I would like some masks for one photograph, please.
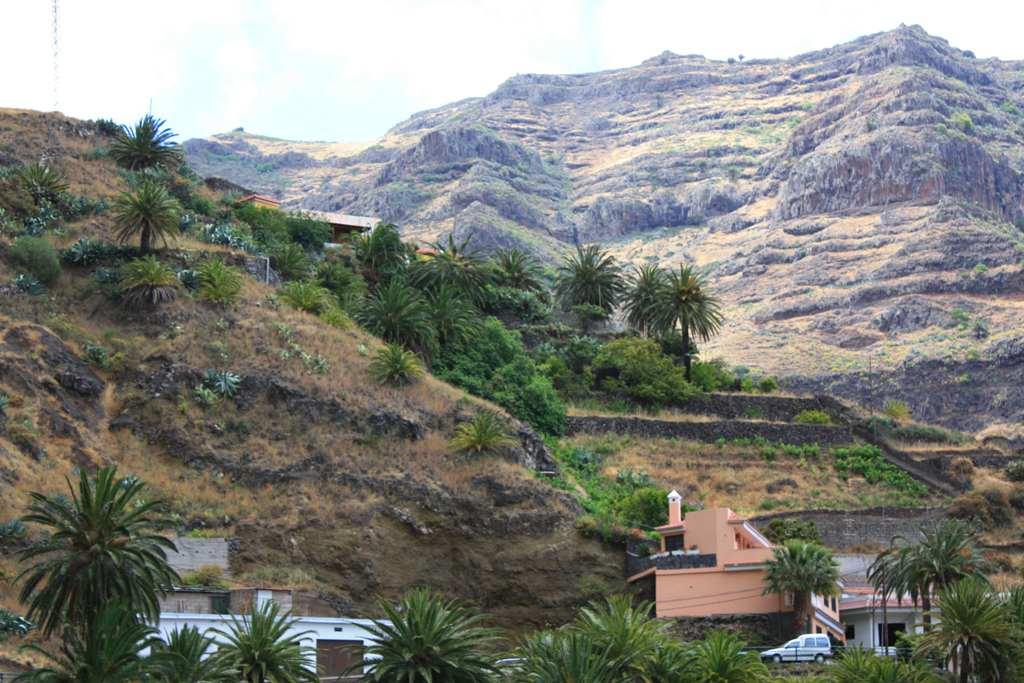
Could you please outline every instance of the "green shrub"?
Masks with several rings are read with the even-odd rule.
[[[951,126],[964,133],[971,133],[974,129],[974,124],[970,115],[967,112],[959,111],[954,113],[949,117],[949,122]]]
[[[368,369],[372,378],[379,383],[397,386],[409,384],[420,378],[423,374],[423,368],[417,356],[397,344],[388,344],[379,350],[370,364]]]
[[[768,394],[777,391],[779,388],[779,384],[777,379],[773,377],[763,377],[758,384],[758,390],[762,393]]]
[[[211,259],[201,265],[198,270],[198,294],[200,298],[214,303],[227,305],[235,301],[242,288],[243,281],[241,273],[236,269],[227,265],[221,259]]]
[[[820,531],[812,520],[802,520],[794,518],[777,518],[770,521],[763,529],[764,534],[773,544],[781,545],[791,539],[796,539],[814,543],[821,543]]]
[[[110,260],[128,256],[137,256],[138,250],[133,247],[127,247],[93,239],[82,238],[69,247],[60,252],[60,258],[65,264],[70,265],[84,267]]]
[[[1011,481],[1018,482],[1024,481],[1024,460],[1015,460],[1007,465],[1005,469],[1005,477]]]
[[[329,302],[328,293],[314,281],[310,280],[288,282],[282,287],[279,297],[294,308],[313,314],[318,314],[326,308]]]
[[[282,246],[290,241],[285,214],[279,210],[262,207],[247,203],[242,203],[234,209],[235,217],[248,225],[254,240],[262,246],[270,248]]]
[[[291,240],[308,250],[317,251],[322,251],[325,243],[332,240],[332,229],[326,222],[318,220],[306,214],[286,214],[286,222],[288,234]]]
[[[881,450],[875,445],[861,445],[845,448],[835,448],[831,450],[835,460],[835,467],[840,476],[844,479],[851,475],[863,477],[868,483],[875,484],[882,483],[899,492],[915,496],[921,496],[927,494],[927,487],[915,480],[905,471],[885,460]]]
[[[133,308],[154,307],[172,301],[176,298],[179,282],[174,271],[160,262],[154,255],[133,260],[122,267],[120,280],[121,294],[126,305]]]
[[[496,318],[486,318],[474,338],[461,343],[445,346],[434,362],[434,375],[475,395],[496,402],[516,417],[529,423],[541,432],[548,434],[561,434],[565,428],[565,408],[548,378],[541,373],[532,359],[527,355],[519,333],[509,330]]]
[[[702,390],[708,392],[734,389],[737,385],[738,380],[728,369],[723,361],[717,359],[709,362],[694,362],[691,369],[691,383]]]
[[[221,567],[213,565],[202,566],[195,570],[187,573],[182,576],[182,585],[188,587],[194,587],[226,589],[228,585],[224,577],[224,573]]]
[[[23,236],[16,239],[10,250],[10,257],[15,265],[25,270],[42,283],[46,285],[51,285],[59,278],[61,267],[57,252],[49,241],[39,237]]]
[[[464,422],[457,427],[455,435],[450,441],[450,445],[456,452],[480,455],[494,452],[515,446],[517,442],[507,434],[504,422],[498,414],[489,410],[481,410],[470,421]]]
[[[339,306],[349,312],[353,311],[366,292],[366,284],[361,275],[337,260],[325,260],[317,266],[317,282],[334,296]]]
[[[684,371],[662,352],[656,341],[646,339],[626,338],[606,343],[595,357],[592,368],[595,383],[599,389],[613,395],[624,396],[646,406],[680,405],[696,394],[696,389],[684,379]]]
[[[898,422],[907,422],[911,417],[911,412],[907,403],[899,400],[892,400],[885,403],[883,411],[886,416]]]
[[[832,420],[830,415],[825,411],[813,409],[808,409],[798,413],[793,417],[793,422],[803,424],[811,424],[826,425],[831,424]]]
[[[632,527],[652,528],[668,523],[667,513],[666,492],[659,488],[647,486],[637,489],[623,498],[618,505],[618,511],[623,522]]]
[[[990,530],[996,527],[1009,525],[1014,520],[1014,513],[1008,492],[1000,488],[991,488],[974,490],[963,494],[956,498],[950,505],[947,512],[950,517],[975,522],[985,529]]]
[[[320,312],[319,317],[322,321],[329,325],[338,329],[347,329],[351,327],[352,321],[348,314],[340,307],[333,305],[328,305]]]

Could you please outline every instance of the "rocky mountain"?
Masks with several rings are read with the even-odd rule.
[[[486,248],[517,245],[552,260],[574,243],[600,242],[629,262],[696,263],[708,269],[727,307],[728,325],[707,352],[777,372],[797,387],[829,388],[863,402],[908,399],[918,417],[969,430],[1024,418],[1024,332],[1020,323],[1024,275],[1024,61],[980,60],[913,25],[785,60],[718,61],[666,52],[635,67],[581,75],[519,75],[489,94],[416,114],[370,146],[275,141],[238,131],[186,143],[189,161],[204,174],[222,176],[277,196],[290,205],[374,215],[399,224],[407,235],[427,240],[452,231]]]

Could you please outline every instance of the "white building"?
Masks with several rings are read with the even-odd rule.
[[[248,589],[235,591],[198,589],[177,589],[162,599],[160,621],[156,626],[159,637],[166,640],[173,629],[192,626],[212,637],[216,642],[225,640],[212,630],[229,631],[235,619],[240,621],[248,610],[239,608],[255,602],[257,608],[271,599],[286,609],[291,607],[291,592],[265,589]],[[301,644],[310,649],[309,665],[319,673],[322,681],[359,680],[359,676],[341,677],[353,664],[363,660],[365,650],[373,641],[369,628],[373,620],[338,617],[293,615],[295,622],[291,630],[291,634],[301,634]],[[233,615],[226,612],[242,613]]]
[[[908,596],[900,600],[892,596],[884,603],[867,580],[867,572],[876,555],[836,555],[841,576],[845,585],[839,603],[840,613],[845,632],[845,639],[847,647],[860,647],[883,653],[887,651],[883,648],[898,646],[898,633],[914,634],[922,632],[923,612],[920,606],[915,607]]]

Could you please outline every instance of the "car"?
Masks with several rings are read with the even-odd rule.
[[[805,634],[799,636],[779,647],[761,652],[761,660],[777,663],[788,662],[811,661],[822,663],[833,656],[830,638],[823,634]]]

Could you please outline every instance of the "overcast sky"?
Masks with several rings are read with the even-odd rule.
[[[1024,58],[1024,4],[1018,0],[985,1],[899,0],[847,2],[739,0],[700,2],[689,0],[420,0],[173,0],[60,0],[58,109],[76,117],[133,121],[150,108],[184,137],[203,136],[243,126],[249,131],[289,139],[358,141],[372,139],[414,112],[466,97],[485,95],[516,72],[575,73],[634,65],[665,50],[710,56],[783,57],[829,46],[866,34],[915,23],[980,57]],[[51,0],[0,0],[0,107],[54,109]]]

